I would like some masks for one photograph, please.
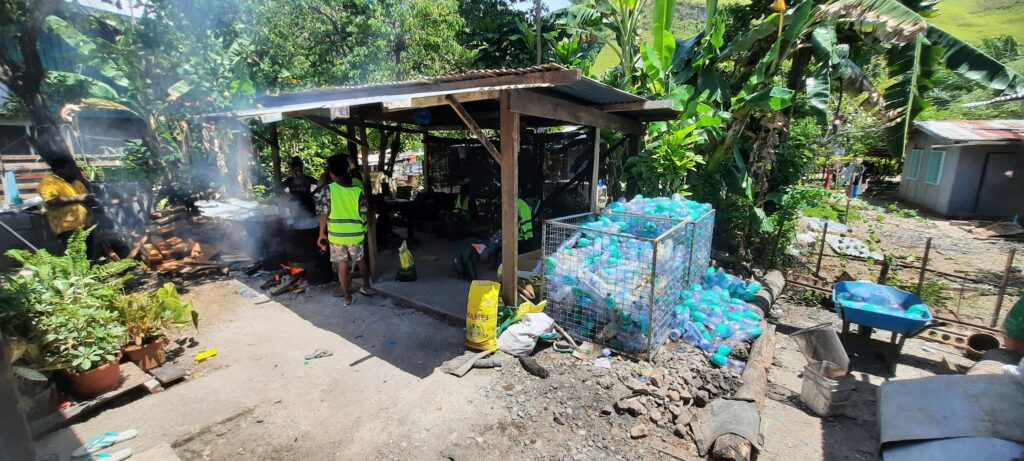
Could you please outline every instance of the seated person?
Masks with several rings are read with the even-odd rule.
[[[90,207],[95,205],[96,201],[74,160],[68,157],[59,157],[51,163],[52,173],[41,180],[37,190],[45,205],[50,228],[65,246],[75,230],[89,227],[94,223]],[[90,234],[90,244],[92,238]]]

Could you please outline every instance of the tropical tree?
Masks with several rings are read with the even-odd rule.
[[[58,158],[72,158],[62,139],[59,124],[43,88],[47,77],[47,71],[44,67],[39,52],[38,43],[45,26],[47,18],[59,11],[64,2],[63,0],[0,0],[0,32],[9,37],[13,37],[15,48],[0,45],[0,82],[5,86],[18,98],[20,105],[27,113],[35,129],[30,141],[43,160],[49,163]]]

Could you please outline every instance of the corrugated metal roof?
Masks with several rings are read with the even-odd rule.
[[[566,68],[556,64],[546,64],[527,68],[476,70],[460,73],[404,81],[343,87],[329,87],[290,92],[260,98],[256,108],[236,111],[230,115],[245,117],[260,116],[264,114],[287,112],[297,107],[313,108],[350,106],[370,104],[446,93],[453,94],[470,90],[526,88],[539,88],[588,105],[603,105],[627,103],[642,103],[647,99],[607,85],[584,76],[579,70]]]
[[[917,122],[915,127],[933,136],[944,139],[949,142],[1007,141],[1013,141],[1024,142],[1024,120],[959,120],[955,121],[927,121]]]

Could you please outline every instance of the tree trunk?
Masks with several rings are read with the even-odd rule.
[[[47,17],[59,9],[63,2],[59,0],[38,0],[31,3],[32,11],[25,13],[26,22],[20,25],[15,36],[21,57],[20,61],[16,63],[8,56],[1,58],[5,68],[4,83],[22,101],[35,128],[35,133],[28,140],[44,161],[50,164],[57,158],[73,159],[62,139],[58,121],[50,109],[41,91],[42,84],[46,75],[37,47],[40,33]]]

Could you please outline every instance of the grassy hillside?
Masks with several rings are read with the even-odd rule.
[[[977,45],[985,38],[1004,34],[1013,35],[1020,43],[1024,44],[1024,0],[944,0],[938,5],[939,15],[928,20],[938,26],[957,36],[965,39]],[[704,19],[704,0],[679,0],[677,4],[673,31],[677,38],[687,37],[697,32]],[[619,64],[618,60],[611,48],[605,47],[598,56],[592,70],[596,75]],[[748,3],[748,0],[720,0],[720,5],[736,3]],[[647,30],[650,26],[649,12],[643,23]],[[648,31],[644,36],[646,41],[651,38]]]
[[[980,43],[983,38],[1001,35],[1013,35],[1019,43],[1024,43],[1024,0],[945,0],[938,5],[939,15],[928,20],[957,36],[976,44]]]

